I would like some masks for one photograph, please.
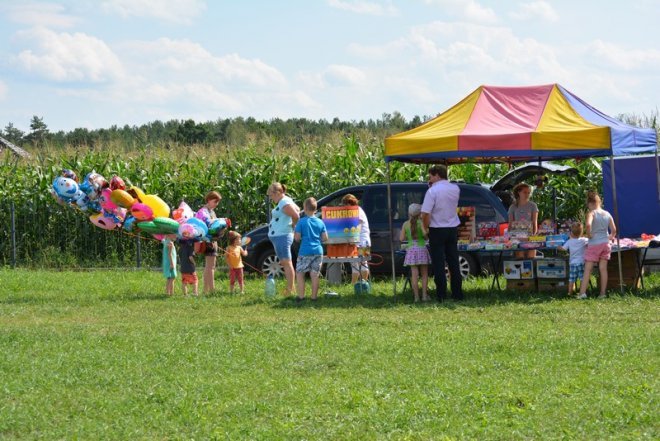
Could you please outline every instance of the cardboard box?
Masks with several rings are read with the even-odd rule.
[[[567,279],[537,279],[537,290],[540,292],[562,292],[567,291],[568,281]]]
[[[536,282],[535,278],[530,280],[507,280],[507,284],[506,288],[509,290],[532,291],[536,291]]]
[[[567,271],[567,262],[563,259],[537,259],[536,262],[536,274],[539,279],[566,279],[568,274]]]
[[[534,279],[534,273],[533,260],[511,260],[509,261],[503,261],[503,274],[506,279],[516,280],[525,279]]]
[[[641,281],[640,274],[638,274],[639,250],[637,249],[629,249],[621,252],[622,262],[623,284],[626,287],[636,289],[641,288]],[[611,257],[608,263],[608,289],[620,289],[619,274],[619,269],[617,252],[612,252]],[[596,269],[593,273],[597,273]]]

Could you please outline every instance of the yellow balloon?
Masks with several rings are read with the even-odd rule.
[[[145,195],[142,192],[141,202],[146,205],[150,207],[153,211],[154,217],[169,217],[170,211],[169,207],[161,198],[156,195]]]
[[[111,201],[120,207],[129,209],[137,200],[132,197],[129,193],[123,190],[117,189],[111,192],[110,197]]]
[[[144,202],[143,198],[145,197],[145,193],[140,189],[137,187],[133,186],[127,191],[135,198],[140,202]]]

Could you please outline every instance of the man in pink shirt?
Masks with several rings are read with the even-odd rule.
[[[450,276],[452,299],[457,300],[463,300],[462,285],[462,278],[460,273],[458,249],[457,248],[459,219],[457,213],[460,191],[459,186],[448,181],[447,167],[442,165],[434,165],[428,170],[430,187],[426,192],[422,206],[422,214],[424,226],[429,230],[430,248],[437,300],[442,301],[446,298],[447,284],[445,269],[445,260],[449,269]]]

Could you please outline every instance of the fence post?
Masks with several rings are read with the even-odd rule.
[[[141,240],[139,232],[136,237],[136,251],[137,269],[141,268]]]
[[[15,205],[13,200],[11,203],[11,207],[10,211],[11,215],[11,230],[12,258],[12,268],[16,268],[16,247],[15,214]]]

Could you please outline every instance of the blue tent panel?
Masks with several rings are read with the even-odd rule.
[[[640,128],[628,125],[605,114],[594,108],[569,91],[558,85],[564,96],[575,110],[586,120],[595,125],[604,126],[609,126],[611,132],[612,154],[615,156],[621,156],[644,153],[655,152],[657,145],[657,135],[654,129],[646,128]]]
[[[620,237],[639,237],[642,233],[653,234],[660,234],[660,199],[658,193],[658,187],[656,179],[656,157],[649,155],[644,156],[615,158],[614,163],[619,220]],[[602,162],[604,202],[604,208],[614,216],[611,169],[609,160]]]

